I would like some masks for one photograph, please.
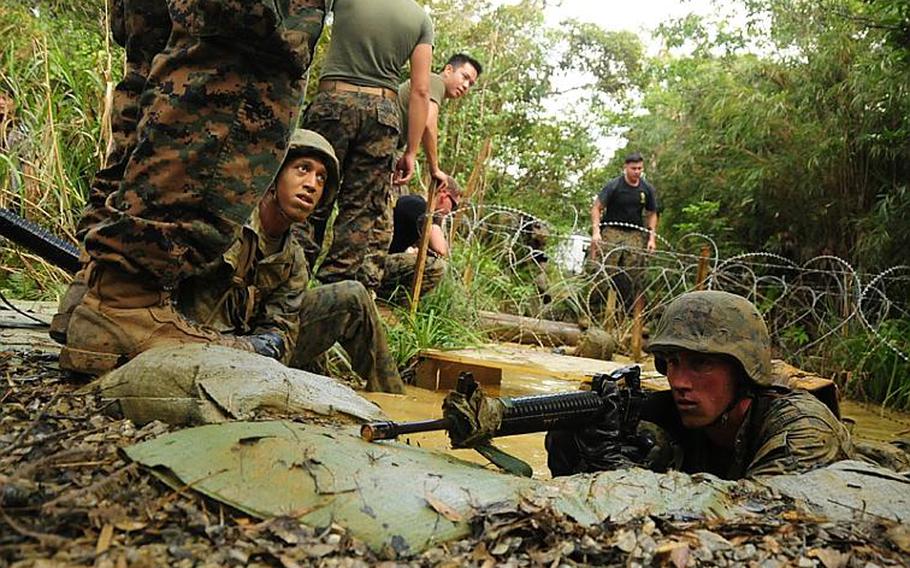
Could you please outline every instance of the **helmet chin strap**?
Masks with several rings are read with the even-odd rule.
[[[737,389],[737,394],[726,407],[720,415],[711,422],[703,427],[705,429],[717,426],[722,427],[726,426],[729,421],[730,415],[739,402],[747,398],[752,398],[751,392],[744,389]]]
[[[294,223],[295,221],[287,214],[278,198],[277,190],[277,186],[273,185],[269,192],[276,205],[277,210],[280,215],[283,219],[289,223]]]

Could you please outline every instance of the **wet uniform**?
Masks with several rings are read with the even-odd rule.
[[[738,432],[733,450],[725,450],[714,446],[702,431],[683,428],[669,391],[652,394],[642,410],[642,419],[652,422],[663,428],[683,459],[673,467],[687,473],[711,473],[721,478],[730,480],[809,471],[842,460],[855,458],[851,437],[844,426],[824,404],[809,392],[778,387],[758,389],[752,404]],[[554,476],[579,473],[579,453],[571,431],[554,431],[547,435],[548,464]]]
[[[367,390],[403,393],[403,385],[374,305],[367,291],[357,282],[348,281],[307,289],[309,274],[302,248],[288,233],[278,239],[269,239],[260,228],[258,207],[236,242],[223,256],[217,267],[210,272],[187,280],[180,288],[179,305],[183,312],[223,333],[242,335],[274,333],[281,338],[281,360],[295,367],[304,367],[338,341],[351,358],[352,368],[367,381]]]
[[[342,167],[342,185],[336,196],[327,195],[309,220],[301,237],[310,266],[314,265],[321,251],[328,219],[336,200],[338,208],[331,245],[316,277],[327,283],[350,279],[357,280],[369,289],[376,289],[381,281],[384,262],[392,235],[391,205],[393,161],[401,130],[397,97],[399,74],[417,45],[433,43],[433,27],[425,11],[412,0],[337,0],[334,5],[335,19],[332,39],[320,81],[320,90],[305,112],[302,127],[322,134],[332,145]],[[352,90],[359,86],[367,89],[359,92]]]
[[[386,262],[382,284],[377,292],[381,297],[391,298],[397,290],[410,293],[413,282],[418,253],[406,252],[408,248],[419,246],[419,240],[425,220],[427,205],[425,198],[418,195],[406,195],[399,198],[394,209],[394,232]],[[436,256],[428,248],[428,252],[422,284],[422,293],[426,293],[434,289],[443,278],[447,264],[443,258]],[[434,224],[439,224],[439,220],[434,217]]]

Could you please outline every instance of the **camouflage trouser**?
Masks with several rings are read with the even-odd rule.
[[[585,273],[592,278],[592,288],[589,298],[589,306],[594,313],[603,308],[610,288],[615,288],[627,314],[631,313],[636,296],[640,293],[645,256],[644,252],[647,241],[647,233],[635,230],[624,230],[613,227],[607,227],[601,230],[602,238],[596,250],[591,251],[585,263]]]
[[[118,265],[124,270],[153,278],[161,287],[171,287],[215,261],[232,244],[251,211],[276,174],[287,147],[291,127],[295,124],[302,93],[302,78],[322,28],[325,0],[167,0],[171,31],[165,48],[153,58],[140,99],[135,147],[129,155],[118,189],[107,198],[103,220],[88,229],[85,239],[86,250],[96,261]],[[129,46],[137,30],[125,26],[123,40]],[[133,2],[124,1],[124,21],[130,22]]]
[[[404,386],[398,372],[396,362],[389,349],[386,333],[380,321],[375,305],[366,289],[359,282],[346,281],[321,286],[307,291],[303,297],[298,340],[289,366],[302,368],[328,349],[337,341],[350,357],[353,370],[367,382],[367,390],[400,393],[404,392]]]
[[[106,154],[105,167],[96,172],[89,194],[88,203],[77,228],[77,237],[81,240],[89,229],[105,218],[105,200],[117,190],[129,157],[136,143],[136,130],[140,112],[140,98],[150,71],[152,59],[166,47],[171,28],[166,0],[112,0],[110,16],[111,30],[114,41],[125,48],[126,57],[124,75],[113,91],[111,115],[112,138]]]
[[[338,204],[331,245],[316,276],[322,282],[335,282],[354,279],[369,289],[376,289],[382,280],[383,264],[392,237],[391,184],[392,165],[398,137],[399,113],[396,101],[379,96],[354,92],[320,91],[305,112],[302,127],[319,132],[331,143],[342,166],[342,183],[337,195],[325,195],[300,236],[310,267],[314,264],[322,248],[327,222],[334,203]]]
[[[378,296],[386,299],[399,298],[404,294],[410,294],[413,288],[417,255],[416,253],[396,253],[387,255],[385,262],[385,270],[381,285],[377,291]],[[444,275],[447,264],[444,259],[427,255],[421,289],[421,295],[428,293],[437,287]]]

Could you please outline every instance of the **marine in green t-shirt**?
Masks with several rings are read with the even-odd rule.
[[[334,5],[334,22],[332,28],[332,38],[320,80],[339,80],[357,85],[384,87],[397,91],[401,70],[410,58],[415,46],[422,44],[434,45],[433,24],[424,9],[412,0],[335,0]]]
[[[449,175],[441,171],[438,164],[438,126],[439,110],[447,99],[457,99],[463,97],[474,85],[482,72],[482,65],[474,58],[463,53],[458,53],[450,57],[441,72],[430,76],[430,105],[425,129],[421,137],[422,143],[433,178],[440,179]],[[398,87],[398,97],[403,133],[407,131],[409,108],[408,102],[411,88],[411,81],[407,80]],[[404,146],[406,142],[403,136],[399,145]]]
[[[413,0],[335,0],[333,33],[317,94],[303,116],[302,127],[321,133],[332,145],[343,167],[342,184],[336,195],[327,196],[308,222],[301,239],[311,268],[320,254],[328,218],[336,201],[339,209],[331,245],[316,275],[322,283],[357,280],[369,289],[377,288],[381,280],[384,260],[392,234],[391,211],[392,183],[406,183],[413,174],[417,152],[429,110],[429,78],[432,59],[433,28],[427,13]],[[397,85],[404,66],[409,63],[414,84],[409,99],[409,129],[405,154],[395,163],[394,156],[401,130],[397,100]]]

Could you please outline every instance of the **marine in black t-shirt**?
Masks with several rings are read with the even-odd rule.
[[[642,218],[642,211],[657,212],[658,208],[656,193],[653,187],[644,179],[639,179],[638,186],[631,186],[623,174],[607,183],[597,197],[605,210],[601,220],[601,224],[620,222],[643,227]]]
[[[404,253],[409,247],[416,246],[425,216],[427,207],[426,199],[419,195],[406,195],[399,198],[394,208],[393,215],[393,236],[388,253]]]

